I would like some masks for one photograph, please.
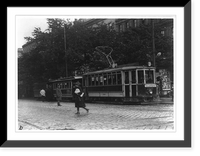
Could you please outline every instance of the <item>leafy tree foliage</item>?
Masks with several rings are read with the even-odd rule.
[[[48,29],[42,32],[40,28],[35,28],[32,34],[32,37],[24,37],[29,42],[36,42],[37,46],[28,53],[23,54],[21,58],[18,59],[19,80],[30,84],[31,83],[46,81],[50,79],[55,79],[66,76],[66,63],[67,61],[68,72],[68,76],[73,75],[75,70],[96,70],[106,68],[108,67],[108,63],[105,57],[96,52],[95,47],[100,46],[108,46],[113,48],[112,56],[114,61],[119,65],[125,64],[136,63],[140,65],[147,65],[148,60],[152,60],[153,53],[152,48],[152,27],[143,25],[137,28],[133,28],[121,33],[116,32],[114,29],[108,29],[107,24],[100,24],[95,27],[86,27],[81,19],[70,22],[69,20],[55,19],[47,19]],[[155,46],[156,52],[162,52],[162,58],[168,58],[166,59],[161,59],[161,57],[156,59],[157,67],[170,68],[173,64],[172,39],[161,34],[161,27],[155,25]],[[109,53],[109,51],[105,51],[105,53]]]

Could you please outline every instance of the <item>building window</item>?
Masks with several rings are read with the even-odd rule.
[[[134,27],[136,28],[140,26],[140,19],[136,20],[134,20]]]
[[[162,36],[165,36],[165,31],[163,31],[165,30],[161,31]]]
[[[145,26],[146,25],[150,24],[150,19],[145,19],[144,22]]]
[[[134,23],[133,20],[129,20],[130,27],[133,27],[134,24],[132,23]]]
[[[114,27],[114,23],[111,22],[107,24],[107,28],[108,30],[112,30]]]

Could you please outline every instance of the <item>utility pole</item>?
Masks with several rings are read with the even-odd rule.
[[[156,58],[155,53],[155,43],[154,30],[154,21],[152,18],[152,41],[153,55],[153,65],[156,69],[156,61],[155,58],[156,60],[155,56]]]
[[[66,40],[66,34],[65,23],[64,25],[64,41],[65,55],[66,69],[66,77],[68,77],[68,68],[67,57],[67,53]]]
[[[155,69],[155,75],[156,73],[156,60],[155,47],[155,41],[154,28],[154,19],[152,19],[152,45],[153,59],[153,65]],[[160,98],[159,95],[158,91],[158,87],[156,84],[156,93],[158,100]],[[156,75],[155,78],[156,80]]]

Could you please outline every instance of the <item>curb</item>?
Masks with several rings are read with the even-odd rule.
[[[163,100],[164,101],[160,100],[156,100],[158,101],[148,102],[144,102],[140,104],[174,104],[174,102],[170,100],[167,101]]]

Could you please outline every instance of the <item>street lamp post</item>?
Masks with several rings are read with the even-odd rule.
[[[155,48],[155,41],[154,28],[154,19],[152,19],[152,46],[153,60],[153,65],[155,69],[155,74],[156,72],[156,61]],[[159,98],[158,87],[156,84],[156,95],[159,100]]]
[[[64,25],[64,43],[65,53],[66,59],[65,57],[66,65],[66,77],[68,77],[68,70],[67,57],[67,53],[66,40],[66,36],[65,23]]]

